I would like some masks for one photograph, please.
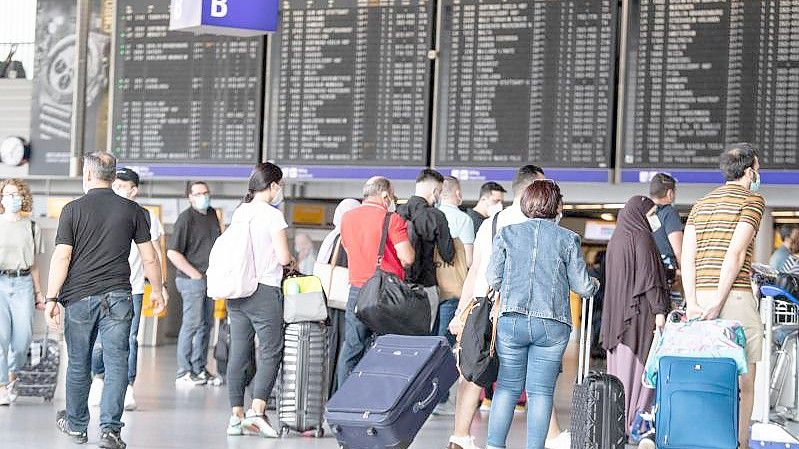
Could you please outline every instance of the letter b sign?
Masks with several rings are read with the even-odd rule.
[[[226,17],[228,12],[227,0],[211,0],[211,17]]]

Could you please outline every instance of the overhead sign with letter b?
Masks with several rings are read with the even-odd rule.
[[[171,0],[170,21],[170,30],[185,31],[200,33],[246,37],[266,34],[277,30],[279,14],[279,0]]]

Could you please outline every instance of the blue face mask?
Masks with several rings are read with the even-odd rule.
[[[750,191],[755,192],[756,192],[760,189],[761,185],[761,179],[758,171],[755,171],[755,179],[750,185]]]
[[[210,204],[210,197],[207,195],[200,196],[194,197],[194,207],[199,211],[205,211],[209,208]]]
[[[7,213],[15,214],[22,210],[23,200],[21,196],[8,196],[3,198],[2,204]]]

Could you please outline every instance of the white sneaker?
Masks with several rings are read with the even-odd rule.
[[[639,443],[638,448],[641,449],[656,449],[656,444],[651,437],[644,437]]]
[[[125,396],[124,403],[124,409],[127,411],[131,411],[136,410],[137,406],[134,395],[134,390],[132,385],[128,385]]]
[[[452,437],[451,435],[447,449],[482,449],[475,444],[473,436],[463,437],[457,437],[453,435]]]
[[[8,391],[10,402],[14,403],[17,400],[18,396],[17,385],[19,381],[19,379],[14,379],[16,380],[11,381],[6,387]]]
[[[558,437],[551,439],[547,439],[545,442],[545,449],[569,449],[571,446],[571,434],[567,429],[566,431],[562,431]]]
[[[91,407],[99,407],[101,403],[103,387],[104,387],[104,380],[99,377],[95,377],[92,381],[88,398],[88,405]]]
[[[181,387],[193,387],[207,384],[206,383],[206,380],[200,378],[200,377],[188,372],[183,375],[176,378],[175,382],[176,386]]]
[[[241,424],[244,435],[255,435],[264,438],[278,438],[278,434],[269,422],[267,417],[264,415],[258,415],[254,410],[250,409],[247,413],[245,418]]]
[[[0,406],[6,406],[10,405],[11,402],[10,393],[8,386],[0,386]]]
[[[236,416],[230,416],[228,426],[226,432],[228,436],[240,436],[244,434],[242,426],[243,419]]]

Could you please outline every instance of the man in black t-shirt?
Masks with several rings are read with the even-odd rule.
[[[662,260],[668,272],[670,280],[674,280],[680,262],[684,228],[678,212],[673,205],[676,199],[676,179],[665,173],[657,173],[650,182],[650,197],[657,206],[656,214],[651,218],[654,239]]]
[[[481,187],[478,202],[475,207],[466,211],[473,222],[475,236],[484,220],[503,209],[504,194],[508,191],[501,185],[494,181],[484,183]]]
[[[210,252],[221,231],[215,209],[210,206],[210,190],[205,182],[195,181],[188,184],[186,193],[191,206],[182,212],[175,223],[173,233],[169,242],[167,256],[177,269],[176,286],[182,297],[183,313],[181,328],[178,337],[176,386],[191,386],[211,384],[220,386],[221,380],[206,369],[209,341],[213,325],[213,316],[214,304],[213,299],[208,297],[205,273],[208,267]]]
[[[151,298],[156,314],[163,310],[164,304],[161,294],[162,276],[151,239],[147,212],[136,203],[115,194],[110,187],[116,175],[116,159],[108,153],[98,152],[84,157],[84,196],[66,205],[59,219],[55,250],[51,261],[45,314],[50,327],[57,328],[61,322],[60,302],[65,308],[64,330],[68,353],[68,364],[66,384],[66,409],[57,413],[58,428],[80,444],[87,442],[87,429],[90,417],[87,403],[91,380],[91,353],[97,338],[104,349],[105,376],[100,415],[101,438],[100,447],[111,449],[124,449],[125,445],[120,436],[124,398],[128,381],[129,336],[133,309],[128,258],[131,242],[135,242],[140,252],[145,274],[153,286]]]

